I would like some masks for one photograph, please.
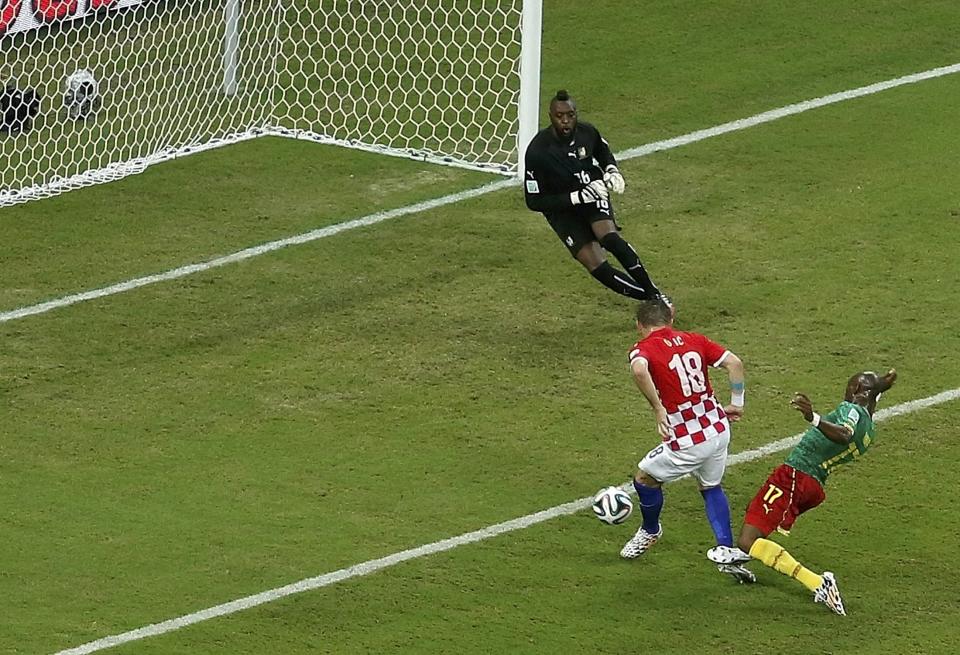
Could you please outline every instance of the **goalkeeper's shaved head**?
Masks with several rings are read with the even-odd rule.
[[[555,134],[560,138],[567,138],[571,136],[577,125],[577,112],[576,103],[566,90],[558,90],[551,100],[549,109],[551,124]]]

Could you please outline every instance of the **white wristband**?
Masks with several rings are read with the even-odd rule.
[[[817,427],[819,426],[821,419],[820,415],[818,413],[814,412],[811,420],[809,421],[812,426]]]
[[[744,404],[744,400],[745,392],[741,391],[742,392],[731,392],[731,405],[739,408],[743,408]]]
[[[582,203],[581,193],[579,191],[575,191],[570,193],[570,200],[572,205],[578,205]]]

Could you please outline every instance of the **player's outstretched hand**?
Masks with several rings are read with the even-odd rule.
[[[804,393],[796,392],[793,398],[790,402],[791,406],[801,412],[801,413],[808,422],[813,419],[813,413],[814,415],[812,404],[810,400]]]
[[[573,205],[594,203],[608,198],[609,192],[605,184],[602,180],[594,180],[577,191],[571,193],[571,201]]]
[[[609,189],[618,194],[623,194],[625,189],[625,181],[617,166],[612,164],[606,167],[606,171],[603,178],[605,184]]]
[[[895,368],[891,368],[885,375],[881,377],[881,383],[884,387],[880,391],[885,391],[892,387],[895,382],[897,378],[897,373]]]

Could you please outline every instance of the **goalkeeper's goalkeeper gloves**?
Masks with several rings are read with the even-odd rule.
[[[571,192],[570,197],[571,203],[574,205],[594,203],[607,199],[609,193],[605,184],[602,180],[593,180],[578,191]]]
[[[625,181],[617,166],[613,164],[611,164],[606,167],[603,180],[608,188],[618,194],[623,194],[625,189]]]

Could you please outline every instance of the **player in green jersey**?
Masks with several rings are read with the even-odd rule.
[[[711,549],[707,557],[719,564],[742,563],[754,558],[782,573],[798,580],[814,593],[814,601],[824,603],[837,614],[846,615],[834,574],[828,571],[819,575],[801,565],[783,547],[765,538],[775,530],[787,535],[799,515],[819,505],[825,498],[823,486],[831,472],[839,466],[855,460],[867,451],[875,438],[874,410],[881,394],[891,388],[897,377],[896,370],[892,369],[882,376],[868,371],[855,374],[848,381],[843,400],[833,411],[823,417],[816,413],[809,398],[801,393],[796,393],[791,403],[811,425],[783,464],[774,470],[749,504],[738,541],[738,549]]]

